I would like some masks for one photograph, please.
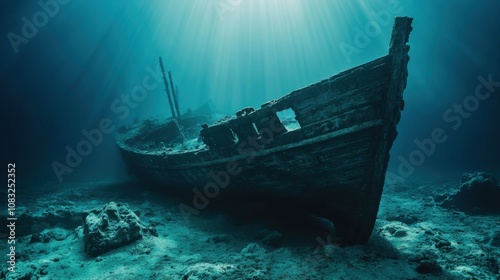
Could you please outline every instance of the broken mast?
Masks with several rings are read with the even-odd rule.
[[[173,119],[177,119],[177,118],[173,104],[172,99],[169,88],[162,60],[161,56],[160,55],[159,60],[160,65],[162,72],[165,89],[167,94],[171,112],[172,114]]]

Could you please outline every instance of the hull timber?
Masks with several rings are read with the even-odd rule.
[[[336,75],[304,88],[292,92],[278,99],[264,104],[258,110],[246,109],[240,111],[237,115],[201,129],[198,145],[178,150],[166,148],[146,148],[135,139],[139,136],[146,139],[150,130],[134,131],[117,136],[117,143],[127,166],[140,177],[160,183],[167,187],[176,186],[190,190],[194,187],[201,189],[211,183],[218,183],[221,193],[259,193],[293,200],[312,213],[329,219],[334,223],[336,232],[344,244],[362,244],[368,241],[374,226],[379,206],[391,146],[397,134],[396,128],[404,105],[402,94],[406,86],[408,55],[409,48],[407,44],[411,30],[412,18],[400,17],[395,21],[388,55]],[[291,109],[300,128],[290,131],[276,113]],[[176,128],[165,129],[163,137],[156,135],[155,146],[162,139],[169,144],[175,136]]]

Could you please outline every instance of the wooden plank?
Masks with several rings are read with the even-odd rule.
[[[343,91],[347,91],[359,87],[360,84],[367,84],[366,80],[360,80],[373,77],[381,70],[377,67],[385,67],[390,61],[389,56],[385,56],[354,68],[345,71],[330,77],[312,85],[293,91],[290,93],[275,101],[275,107],[279,110],[287,109],[292,103],[300,102],[313,96],[325,92],[332,87],[336,87],[340,89],[344,87]],[[365,73],[362,75],[357,75],[361,73]],[[357,76],[357,80],[353,78]],[[349,84],[353,82],[356,84]]]
[[[296,110],[303,112],[307,112],[311,109],[329,106],[332,104],[340,104],[363,97],[363,95],[383,94],[386,92],[378,90],[381,88],[387,89],[389,83],[388,70],[383,70],[386,71],[375,80],[365,81],[361,81],[356,87],[347,89],[347,85],[338,86],[335,82],[329,82],[330,86],[328,90],[319,94],[302,101],[294,103],[292,107]],[[367,75],[373,75],[375,74],[367,73]]]
[[[297,104],[293,106],[294,111],[299,122],[303,126],[316,121],[321,121],[325,117],[329,117],[333,116],[362,107],[368,104],[383,101],[387,91],[388,85],[388,81],[380,81],[355,90],[347,92],[341,95],[332,97],[327,99],[320,98],[306,101]]]
[[[380,107],[376,106],[380,102],[373,104],[366,104],[364,108],[354,109],[346,113],[329,118],[325,116],[325,118],[321,121],[317,121],[306,126],[302,128],[302,132],[305,137],[312,137],[333,131],[337,131],[350,126],[354,123],[362,123],[368,121],[377,120],[381,120],[381,115],[382,113]]]

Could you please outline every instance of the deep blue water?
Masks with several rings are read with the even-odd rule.
[[[0,1],[2,14],[1,45],[2,165],[16,161],[18,177],[31,179],[58,180],[52,166],[54,162],[64,163],[68,146],[74,149],[85,136],[82,130],[90,131],[99,127],[101,121],[109,119],[114,127],[131,122],[136,118],[170,114],[164,90],[151,73],[156,72],[158,56],[162,56],[179,89],[179,100],[182,111],[198,106],[211,99],[219,111],[230,113],[247,106],[257,107],[264,102],[386,54],[392,25],[385,16],[407,15],[414,18],[410,55],[408,86],[405,92],[406,107],[399,125],[399,135],[394,144],[389,170],[397,175],[401,162],[408,161],[416,171],[401,175],[413,176],[419,172],[445,173],[477,170],[498,171],[500,166],[500,85],[500,39],[498,35],[500,4],[497,0],[465,1],[393,0],[361,1],[238,0],[92,1],[59,1],[42,0],[38,3],[34,1]],[[109,133],[64,179],[121,178],[126,176],[126,171],[114,143],[113,135]],[[441,129],[447,139],[442,143],[427,144],[427,151],[414,143],[431,137],[434,129]],[[476,87],[483,84],[478,77],[493,81],[489,87],[483,86],[480,92],[482,100],[475,96]],[[136,87],[145,84],[145,78],[152,89],[142,93]],[[134,93],[137,98],[127,101]]]

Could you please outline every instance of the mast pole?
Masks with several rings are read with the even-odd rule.
[[[160,67],[162,71],[165,88],[167,94],[171,112],[172,114],[173,119],[177,119],[174,108],[172,101],[172,99],[168,85],[164,68],[161,56],[159,58]]]
[[[178,103],[178,98],[176,90],[175,91],[174,86],[172,78],[171,71],[168,72],[170,83],[171,89],[173,97],[175,107],[179,123],[181,120],[181,116]]]

